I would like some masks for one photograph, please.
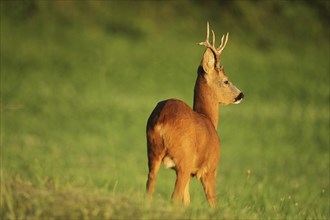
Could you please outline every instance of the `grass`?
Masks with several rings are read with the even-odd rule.
[[[164,219],[329,219],[329,25],[329,2],[315,0],[313,4],[303,1],[277,1],[185,2],[181,1],[163,2],[125,2],[25,1],[1,1],[1,219],[8,219]],[[239,105],[220,107],[219,135],[221,140],[221,157],[218,172],[217,187],[220,204],[219,209],[209,209],[200,183],[194,179],[191,188],[192,205],[188,208],[177,207],[169,203],[175,177],[172,171],[161,169],[153,201],[146,201],[144,197],[147,168],[145,128],[147,118],[158,101],[173,97],[181,99],[191,105],[196,71],[204,49],[194,44],[204,39],[205,24],[207,19],[218,34],[230,31],[230,40],[221,60],[231,80],[246,94],[246,99]]]

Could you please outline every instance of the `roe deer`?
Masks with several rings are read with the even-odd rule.
[[[189,183],[191,177],[196,176],[202,183],[208,202],[211,207],[217,207],[216,190],[216,172],[220,155],[220,142],[217,133],[219,104],[238,104],[244,97],[243,93],[232,84],[225,73],[223,68],[220,64],[220,56],[225,47],[228,40],[228,34],[222,37],[220,46],[216,49],[215,44],[215,35],[212,29],[213,41],[212,46],[209,42],[209,25],[207,22],[207,32],[205,41],[198,44],[206,47],[201,63],[198,69],[197,79],[195,84],[193,110],[185,102],[175,99],[171,99],[159,102],[148,119],[146,132],[147,134],[147,141],[148,163],[149,170],[146,188],[147,188],[147,195],[151,197],[154,191],[157,174],[162,163],[168,168],[173,168],[176,172],[176,179],[174,191],[172,195],[172,200],[188,206],[190,202]]]

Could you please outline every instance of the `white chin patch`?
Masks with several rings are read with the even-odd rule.
[[[238,104],[244,99],[241,99],[236,101],[235,100],[234,104]]]

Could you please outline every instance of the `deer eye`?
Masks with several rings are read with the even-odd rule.
[[[225,83],[224,84],[228,85],[229,83],[229,81],[227,80],[223,82]]]

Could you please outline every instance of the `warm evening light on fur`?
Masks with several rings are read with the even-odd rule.
[[[220,47],[215,48],[215,35],[213,31],[213,41],[212,46],[209,42],[209,23],[207,23],[207,28],[206,41],[199,44],[206,47],[201,63],[198,69],[197,79],[195,85],[193,109],[181,100],[171,99],[160,102],[153,111],[148,120],[147,127],[148,163],[149,169],[147,184],[147,193],[150,197],[154,191],[157,174],[162,163],[168,166],[169,160],[176,173],[175,187],[172,196],[173,201],[188,205],[190,204],[189,181],[192,176],[196,176],[202,183],[206,197],[211,207],[216,207],[218,203],[216,197],[216,177],[218,164],[220,156],[220,142],[217,134],[217,130],[219,117],[219,104],[232,104],[242,100],[244,96],[242,92],[235,87],[228,79],[223,67],[220,64],[220,56],[225,47],[228,40],[228,33],[225,42],[222,36]]]

